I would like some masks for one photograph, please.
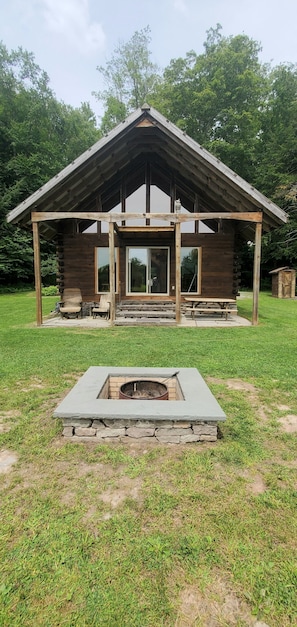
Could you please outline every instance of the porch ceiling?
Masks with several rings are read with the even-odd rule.
[[[180,198],[183,206],[190,211],[194,211],[194,205],[199,212],[237,212],[262,211],[264,232],[287,221],[286,214],[279,208],[186,135],[157,112],[148,108],[134,113],[122,124],[101,140],[55,177],[12,211],[8,217],[8,221],[31,229],[31,211],[61,211],[66,212],[109,211],[120,203],[122,192],[128,197],[144,183],[149,172],[150,182],[169,195],[174,188],[175,198]],[[59,229],[59,221],[40,223],[40,233],[48,239],[53,238]],[[249,238],[254,229],[247,223],[236,223],[236,228],[244,230],[245,237]]]

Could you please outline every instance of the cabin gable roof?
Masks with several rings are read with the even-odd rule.
[[[154,109],[145,104],[91,147],[8,214],[7,221],[31,229],[31,211],[58,211],[98,211],[98,198],[100,197],[100,211],[109,211],[120,202],[121,182],[125,180],[127,197],[144,183],[145,168],[150,167],[151,183],[156,185],[166,193],[170,194],[170,186],[173,180],[176,190],[176,195],[187,210],[193,211],[194,202],[198,200],[199,212],[238,212],[263,211],[263,230],[267,231],[288,221],[286,213],[219,160]],[[50,239],[55,236],[59,225],[55,222],[47,223],[40,224],[41,234]]]

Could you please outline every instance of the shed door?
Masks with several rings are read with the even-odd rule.
[[[283,277],[283,298],[290,298],[291,296],[291,291],[292,273],[290,272],[284,272]]]

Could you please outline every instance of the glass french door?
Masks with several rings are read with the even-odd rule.
[[[132,247],[127,249],[128,272],[127,273],[127,294],[152,294],[167,295],[169,282],[169,247]]]

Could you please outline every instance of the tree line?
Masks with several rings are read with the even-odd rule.
[[[78,110],[58,101],[50,88],[48,75],[37,66],[33,55],[21,49],[9,53],[4,44],[0,46],[0,282],[5,283],[32,279],[32,257],[30,236],[4,222],[7,212],[15,206],[134,110],[147,101],[246,180],[288,212],[290,218],[288,224],[263,237],[263,252],[264,272],[280,265],[297,265],[297,65],[285,63],[274,67],[260,62],[260,44],[246,35],[223,37],[221,25],[207,31],[202,54],[190,50],[184,58],[173,59],[163,71],[151,61],[151,35],[149,26],[135,33],[129,41],[120,43],[106,64],[97,68],[104,81],[105,89],[94,93],[103,104],[103,115],[98,129],[95,116],[88,103],[83,103]],[[43,250],[43,267],[44,277],[52,271],[50,249],[48,243]],[[247,245],[245,256],[246,265],[250,264],[250,249]]]

